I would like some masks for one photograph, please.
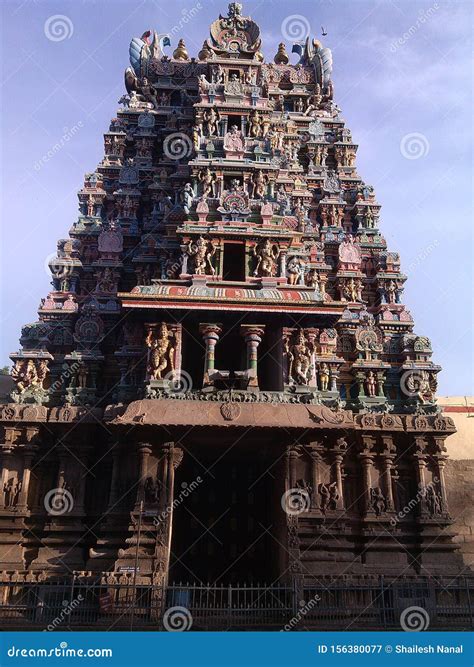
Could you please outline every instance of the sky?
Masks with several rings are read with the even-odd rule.
[[[390,250],[401,253],[402,269],[408,276],[403,300],[416,321],[415,333],[431,337],[435,362],[443,366],[438,389],[439,395],[473,395],[472,264],[472,56],[473,2],[419,2],[415,0],[257,0],[244,2],[243,12],[260,24],[265,58],[270,62],[282,40],[290,53],[292,42],[311,33],[333,50],[335,98],[358,146],[357,166],[360,176],[375,187],[378,201],[382,204],[381,228]],[[51,2],[47,0],[2,0],[1,107],[2,111],[1,184],[2,220],[1,231],[0,366],[9,364],[8,354],[17,350],[21,326],[37,319],[38,304],[51,288],[48,261],[55,253],[57,240],[66,237],[77,216],[77,190],[82,186],[84,174],[94,171],[103,154],[103,136],[116,112],[124,90],[123,73],[128,64],[128,48],[131,38],[151,29],[173,34],[172,47],[164,50],[170,55],[182,37],[191,56],[196,56],[213,20],[228,11],[226,0],[172,0],[80,0]]]

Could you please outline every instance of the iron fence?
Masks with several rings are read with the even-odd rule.
[[[417,578],[388,581],[383,577],[357,580],[334,578],[288,585],[236,585],[174,584],[166,587],[129,582],[110,583],[100,578],[73,576],[67,579],[52,579],[40,582],[28,581],[0,582],[0,622],[2,626],[17,629],[71,630],[82,629],[112,630],[116,629],[157,630],[168,629],[162,624],[165,611],[176,608],[186,609],[194,630],[228,630],[251,629],[292,630],[365,630],[401,629],[400,620],[402,612],[409,608],[420,608],[426,612],[430,629],[467,630],[474,627],[472,604],[474,593],[474,578],[464,577],[448,579]]]

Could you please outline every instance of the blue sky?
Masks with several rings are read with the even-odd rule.
[[[328,33],[323,42],[333,50],[335,97],[359,147],[357,165],[361,177],[375,187],[382,209],[382,229],[391,250],[401,253],[402,268],[409,276],[403,297],[416,322],[416,332],[432,338],[435,361],[443,366],[439,386],[440,395],[474,394],[472,384],[472,2],[308,0],[244,2],[244,12],[260,24],[265,58],[270,61],[282,39],[291,52],[291,38],[309,29],[321,39],[321,25]],[[93,171],[103,155],[103,135],[118,107],[117,101],[124,92],[123,72],[128,63],[128,41],[151,28],[175,34],[171,51],[183,37],[191,56],[197,55],[213,19],[227,12],[227,1],[98,0],[50,1],[36,0],[2,1],[2,141],[1,336],[0,365],[9,363],[8,354],[17,349],[21,325],[35,320],[39,301],[49,290],[48,260],[55,251],[57,239],[66,237],[77,215],[77,196],[85,172]],[[48,158],[48,152],[60,142],[61,148]]]

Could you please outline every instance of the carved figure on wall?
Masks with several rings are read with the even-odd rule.
[[[202,194],[203,200],[210,196],[215,197],[217,192],[215,192],[217,176],[214,174],[208,166],[205,170],[201,171],[199,175],[199,179],[202,185],[203,190]]]
[[[258,110],[253,110],[250,115],[249,120],[249,136],[256,138],[260,136],[262,127],[262,117]]]
[[[321,391],[327,391],[328,389],[330,376],[329,367],[327,363],[323,362],[319,367],[318,374],[320,383],[320,387]]]
[[[387,507],[387,503],[384,495],[380,487],[375,487],[370,489],[370,498],[371,506],[375,512],[377,516],[381,514],[386,511]]]
[[[265,197],[266,191],[266,186],[268,181],[268,177],[266,176],[259,170],[253,174],[251,182],[251,197],[261,199]]]
[[[224,141],[224,149],[229,151],[238,152],[244,152],[244,143],[243,139],[242,134],[237,125],[232,125],[231,130],[225,134]]]
[[[428,510],[431,516],[438,515],[442,513],[442,505],[440,497],[431,483],[426,488],[426,492],[425,497]]]
[[[302,258],[298,257],[292,257],[289,261],[287,267],[288,277],[288,281],[290,285],[303,284],[304,280],[305,266],[306,266],[305,262]]]
[[[144,486],[144,497],[146,503],[154,504],[159,502],[159,497],[160,493],[159,491],[159,487],[156,481],[150,476],[148,476],[145,481]]]
[[[11,376],[16,384],[19,393],[23,393],[27,389],[31,387],[36,387],[43,389],[44,382],[48,373],[48,362],[45,360],[38,360],[35,364],[35,361],[31,359],[27,360],[16,360],[11,372]]]
[[[216,107],[211,108],[206,110],[203,115],[204,126],[205,134],[208,136],[216,136],[218,133],[218,123],[220,119],[220,114]]]
[[[187,249],[187,253],[194,261],[194,269],[193,273],[197,275],[215,275],[215,269],[211,261],[216,252],[216,246],[210,241],[206,241],[201,235],[196,242],[189,241]]]
[[[163,372],[167,370],[174,371],[174,356],[175,348],[173,344],[173,336],[165,323],[161,323],[157,334],[152,328],[147,334],[146,344],[149,349],[148,370],[148,377],[153,380],[161,380]]]
[[[19,497],[22,487],[22,481],[13,477],[11,477],[8,481],[4,483],[3,489],[4,499],[4,507],[8,509],[16,507],[18,503]]]
[[[287,355],[288,365],[288,379],[298,385],[308,386],[314,374],[314,344],[307,340],[303,329],[298,329],[292,339],[285,340],[285,351]]]
[[[139,87],[139,90],[144,99],[152,104],[154,109],[158,109],[159,105],[156,94],[156,90],[150,83],[147,77],[143,77],[143,78]]]
[[[280,254],[279,247],[267,238],[256,246],[253,250],[254,255],[257,257],[257,262],[254,274],[256,276],[268,277],[275,276],[277,271],[277,260]]]
[[[367,394],[370,397],[375,397],[376,395],[376,388],[377,386],[376,379],[375,375],[373,371],[369,371],[366,376],[366,382],[365,382]]]

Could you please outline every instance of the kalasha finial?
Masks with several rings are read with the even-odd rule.
[[[209,59],[212,55],[212,54],[211,50],[210,50],[206,40],[205,40],[203,44],[202,48],[198,54],[198,59],[204,61]]]
[[[178,45],[176,49],[173,53],[173,58],[176,60],[181,60],[185,61],[189,60],[189,56],[183,39],[179,39]]]
[[[285,65],[289,63],[289,57],[286,51],[286,47],[284,43],[283,42],[278,45],[278,50],[274,58],[275,65],[276,64],[281,64]]]

